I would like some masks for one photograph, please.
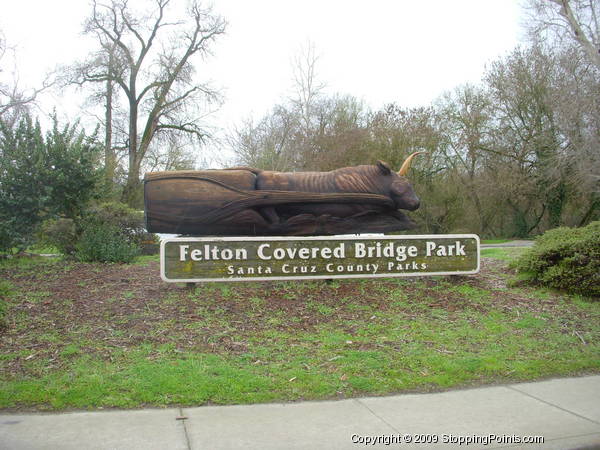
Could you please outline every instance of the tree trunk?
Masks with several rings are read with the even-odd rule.
[[[105,179],[108,187],[111,188],[114,181],[114,177],[116,166],[116,158],[112,146],[112,108],[113,88],[112,81],[107,80],[106,85],[106,93],[105,134],[104,152],[105,154]]]
[[[140,174],[140,162],[138,161],[131,162],[131,154],[130,157],[130,166],[127,179],[127,182],[123,192],[122,201],[133,208],[140,208],[143,203],[141,188],[141,183],[139,178]]]
[[[579,222],[578,226],[581,227],[587,225],[590,221],[594,219],[595,214],[600,207],[600,197],[598,198],[593,198],[588,209]]]
[[[129,115],[129,132],[128,159],[129,165],[126,185],[123,191],[122,201],[132,207],[139,207],[139,196],[138,192],[140,183],[139,177],[140,173],[141,158],[138,158],[138,140],[137,131],[138,109],[138,105],[136,101],[135,83],[131,83],[129,99],[130,114]]]

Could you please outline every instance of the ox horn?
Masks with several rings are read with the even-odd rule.
[[[426,151],[422,151],[418,152],[415,152],[408,156],[402,165],[398,173],[401,176],[405,176],[411,166],[412,160],[416,155],[427,153]]]

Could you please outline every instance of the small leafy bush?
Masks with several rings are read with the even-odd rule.
[[[41,230],[38,236],[38,242],[56,247],[62,254],[69,255],[75,253],[76,247],[76,243],[79,238],[79,234],[74,220],[65,218],[60,218],[58,219],[50,219],[44,222],[41,227]]]
[[[65,218],[49,219],[43,223],[41,231],[38,235],[39,242],[57,247],[64,255],[73,255],[81,261],[130,262],[140,251],[140,247],[156,240],[155,235],[145,232],[143,212],[132,209],[126,205],[118,202],[107,202],[89,206],[82,215],[75,220]]]
[[[107,202],[94,205],[87,209],[85,216],[87,221],[101,223],[116,227],[132,242],[138,245],[146,241],[155,241],[154,234],[148,233],[145,229],[144,216],[143,212],[131,208],[125,204],[117,202]]]
[[[600,297],[600,221],[596,221],[583,228],[572,228],[562,227],[551,230],[537,238],[534,246],[520,257],[513,265],[531,281],[554,288],[594,297]]]
[[[89,222],[84,227],[80,238],[76,245],[76,256],[78,260],[86,262],[107,262],[130,263],[139,253],[139,247],[133,242],[129,238],[119,227],[101,222]]]

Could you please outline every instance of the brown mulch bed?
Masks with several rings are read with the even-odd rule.
[[[113,265],[55,262],[26,270],[0,270],[0,277],[8,279],[18,290],[9,300],[8,326],[0,331],[0,354],[11,355],[4,368],[14,375],[27,372],[23,362],[31,358],[43,357],[59,368],[62,363],[61,353],[69,345],[76,345],[81,353],[94,354],[110,359],[115,348],[126,350],[143,343],[155,345],[172,344],[182,350],[223,353],[244,353],[247,349],[247,339],[269,330],[292,331],[311,331],[328,322],[339,323],[342,329],[351,333],[353,320],[367,320],[381,311],[392,309],[409,317],[424,313],[392,305],[399,294],[407,303],[459,312],[467,308],[485,311],[490,308],[551,313],[559,304],[556,297],[532,300],[526,293],[514,289],[506,290],[506,280],[511,274],[505,263],[484,257],[481,274],[463,277],[357,280],[336,282],[314,281],[288,283],[268,282],[209,284],[190,290],[181,284],[165,283],[160,279],[158,262],[151,262],[146,265]],[[488,301],[474,302],[455,290],[462,285],[482,290]]]

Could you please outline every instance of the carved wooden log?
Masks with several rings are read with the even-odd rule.
[[[207,216],[221,210],[229,204],[240,199],[243,192],[254,190],[255,180],[255,175],[248,171],[235,171],[181,171],[148,173],[145,177],[144,190],[146,223],[148,231],[155,232],[189,234],[207,234],[211,231],[199,229],[197,223],[205,220]],[[229,225],[236,224],[251,226],[262,226],[264,221],[258,213],[251,211],[239,211],[230,218]],[[228,227],[227,220],[222,226]]]
[[[328,193],[267,190],[256,190],[256,176],[251,170],[207,170],[203,171],[182,171],[147,173],[144,182],[146,226],[149,232],[202,235],[299,235],[394,231],[411,228],[413,222],[394,209],[394,202],[387,196],[367,193]],[[390,215],[374,214],[372,210],[349,217],[338,217],[327,215],[299,214],[281,221],[269,221],[261,212],[261,208],[296,204],[339,204],[370,205],[378,211],[389,211]]]

